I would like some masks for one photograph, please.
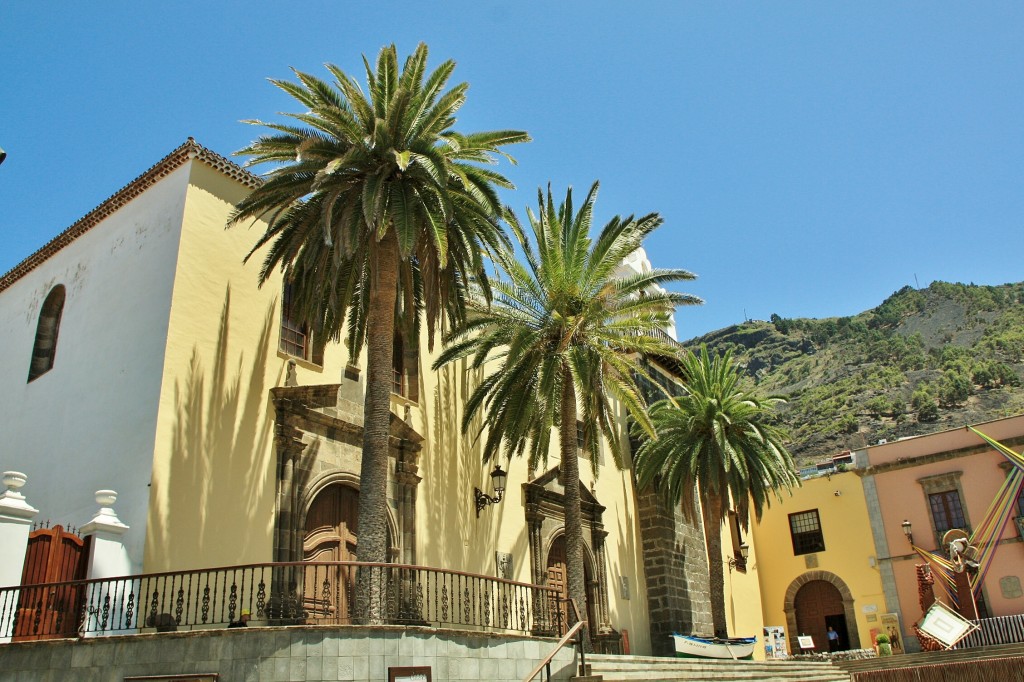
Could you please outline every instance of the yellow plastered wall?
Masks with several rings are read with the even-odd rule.
[[[860,641],[850,641],[852,647],[868,648],[872,646],[871,629],[879,627],[878,616],[887,611],[873,543],[867,506],[860,479],[854,472],[843,472],[803,481],[802,487],[794,489],[791,498],[785,492],[782,504],[774,500],[770,509],[765,510],[761,521],[753,526],[753,546],[758,558],[754,567],[761,589],[764,626],[786,626],[787,622],[784,606],[787,591],[796,579],[809,571],[825,571],[833,574],[845,583],[851,592]],[[818,510],[826,550],[810,555],[795,555],[792,545],[788,515],[813,509]],[[787,628],[787,637],[793,637]]]
[[[748,532],[741,532],[749,550],[745,571],[728,565],[728,560],[734,557],[732,532],[728,520],[720,529],[723,554],[723,566],[725,609],[729,634],[735,637],[758,637],[758,643],[754,651],[754,659],[761,660],[765,655],[761,636],[764,623],[759,574],[760,569],[759,556],[754,543]]]
[[[245,186],[196,160],[191,165],[172,301],[157,423],[144,568],[152,572],[272,561],[275,496],[274,415],[269,390],[283,384],[289,358],[279,351],[281,274],[256,288],[262,253],[241,262],[263,230],[264,225],[225,227],[230,211],[249,191]],[[435,372],[430,366],[441,346],[438,338],[431,354],[425,328],[419,367],[420,386],[418,403],[392,396],[392,411],[407,418],[423,438],[417,506],[417,563],[496,576],[495,551],[512,553],[516,580],[531,581],[522,484],[527,480],[526,461],[501,462],[509,471],[505,501],[486,508],[477,520],[473,498],[474,486],[491,493],[490,464],[485,464],[474,432],[463,436],[461,428],[464,401],[483,374],[457,363]],[[617,469],[607,451],[596,481],[587,462],[581,460],[581,479],[604,506],[610,620],[617,630],[627,629],[633,653],[650,652],[641,545],[630,472]],[[339,384],[349,354],[341,344],[328,344],[322,368],[298,361],[297,377],[299,385]],[[548,469],[557,465],[557,439],[553,439]],[[620,590],[620,576],[627,578],[628,594]],[[365,353],[358,364],[365,368]]]
[[[426,437],[420,462],[421,482],[417,502],[418,563],[489,575],[497,574],[495,551],[513,555],[514,580],[531,583],[529,546],[523,485],[528,480],[527,459],[499,462],[508,472],[507,488],[503,502],[485,507],[477,519],[474,501],[474,487],[493,495],[490,475],[495,462],[483,463],[478,421],[465,436],[461,430],[464,402],[486,371],[493,371],[493,364],[482,370],[469,370],[461,360],[434,373],[430,368],[434,356],[427,352],[427,338],[423,338],[420,372],[420,403],[410,407],[415,429]],[[650,653],[650,645],[645,582],[635,498],[629,470],[618,470],[604,442],[604,455],[595,480],[589,461],[580,459],[581,481],[605,508],[604,521],[610,621],[615,630],[627,630],[632,654]],[[548,462],[534,473],[539,475],[559,464],[557,437],[554,433]],[[622,591],[620,578],[625,576],[628,590]]]
[[[278,271],[262,288],[257,285],[262,253],[243,265],[243,259],[264,229],[264,224],[225,227],[232,208],[250,191],[245,186],[199,161],[191,164],[172,300],[158,415],[144,565],[147,572],[230,565],[271,561],[275,500],[274,415],[269,390],[283,384],[289,358],[279,352],[281,276]],[[321,369],[301,362],[297,371],[300,385],[338,383],[345,357],[340,347],[333,347]]]

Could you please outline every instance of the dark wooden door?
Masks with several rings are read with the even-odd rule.
[[[796,595],[794,603],[798,634],[813,636],[816,652],[828,651],[827,627],[830,617],[844,617],[842,597],[838,589],[829,582],[822,580],[814,580],[802,586]]]
[[[359,513],[359,494],[357,490],[343,485],[331,485],[316,497],[307,514],[303,549],[305,562],[356,561],[357,541],[356,535]],[[327,568],[311,566],[305,570],[304,582],[304,608],[317,622],[338,623],[349,623],[351,597],[355,579],[355,570],[345,566]]]
[[[557,597],[560,601],[552,610],[552,614],[555,619],[555,625],[559,636],[563,635],[571,625],[568,618],[571,611],[567,601],[569,597],[567,570],[567,556],[564,536],[559,536],[553,543],[549,552],[547,568],[547,584],[557,590]],[[590,566],[584,560],[584,566],[587,597],[586,616],[592,632],[596,625],[593,617],[595,594]]]
[[[77,633],[85,587],[81,585],[56,585],[52,584],[84,580],[88,569],[88,543],[76,535],[66,532],[61,525],[34,531],[29,535],[13,639],[19,641],[74,637]]]

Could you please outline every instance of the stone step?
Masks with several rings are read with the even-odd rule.
[[[851,673],[902,667],[915,667],[967,661],[973,661],[994,658],[1024,657],[1024,643],[1003,645],[935,652],[924,652],[850,661],[837,661],[835,665]]]
[[[781,682],[849,682],[851,678],[848,673],[826,662],[752,661],[724,661],[700,659],[639,656],[591,655],[587,660],[597,674],[602,675],[606,682],[641,680],[714,680],[718,682],[742,682],[758,680],[777,680]]]
[[[620,675],[604,676],[604,682],[635,682],[635,680],[661,680],[665,681],[674,680],[713,680],[717,682],[748,682],[770,680],[801,682],[850,682],[850,676],[839,672],[828,675],[807,674],[802,677],[782,677],[768,672],[754,673],[741,675],[719,674],[705,674],[679,673],[669,671],[649,670],[642,674],[630,675],[625,677]]]
[[[667,670],[660,668],[652,668],[644,671],[614,671],[600,674],[606,682],[614,680],[790,680],[794,682],[850,682],[850,675],[839,670],[821,673],[814,672],[798,673],[789,672],[785,673],[769,670],[735,671],[715,671],[717,672]]]

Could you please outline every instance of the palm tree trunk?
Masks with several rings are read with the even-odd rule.
[[[561,470],[564,487],[564,500],[566,563],[567,580],[569,597],[574,600],[581,618],[585,619],[588,612],[583,554],[583,535],[579,469],[577,449],[577,407],[574,382],[570,371],[566,368],[563,372],[560,437]],[[589,628],[584,626],[582,640],[587,651],[591,650]]]
[[[393,354],[399,256],[397,239],[393,230],[389,230],[378,245],[374,270],[370,276],[369,308],[367,315],[367,380],[364,404],[364,425],[360,480],[360,490],[357,544],[357,557],[360,562],[387,562],[387,479],[389,456],[390,398],[393,382]],[[360,569],[357,603],[359,619],[373,625],[384,621],[384,569]]]
[[[712,620],[715,636],[722,637],[728,637],[725,605],[724,584],[724,567],[722,551],[721,534],[722,520],[719,513],[721,506],[721,500],[720,495],[709,492],[701,502],[702,515],[709,565],[709,583]]]

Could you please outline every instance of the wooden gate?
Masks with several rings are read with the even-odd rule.
[[[13,640],[20,641],[73,637],[77,634],[84,593],[83,585],[51,585],[86,579],[89,543],[76,535],[67,532],[61,525],[52,528],[33,531],[29,536],[18,604]]]

